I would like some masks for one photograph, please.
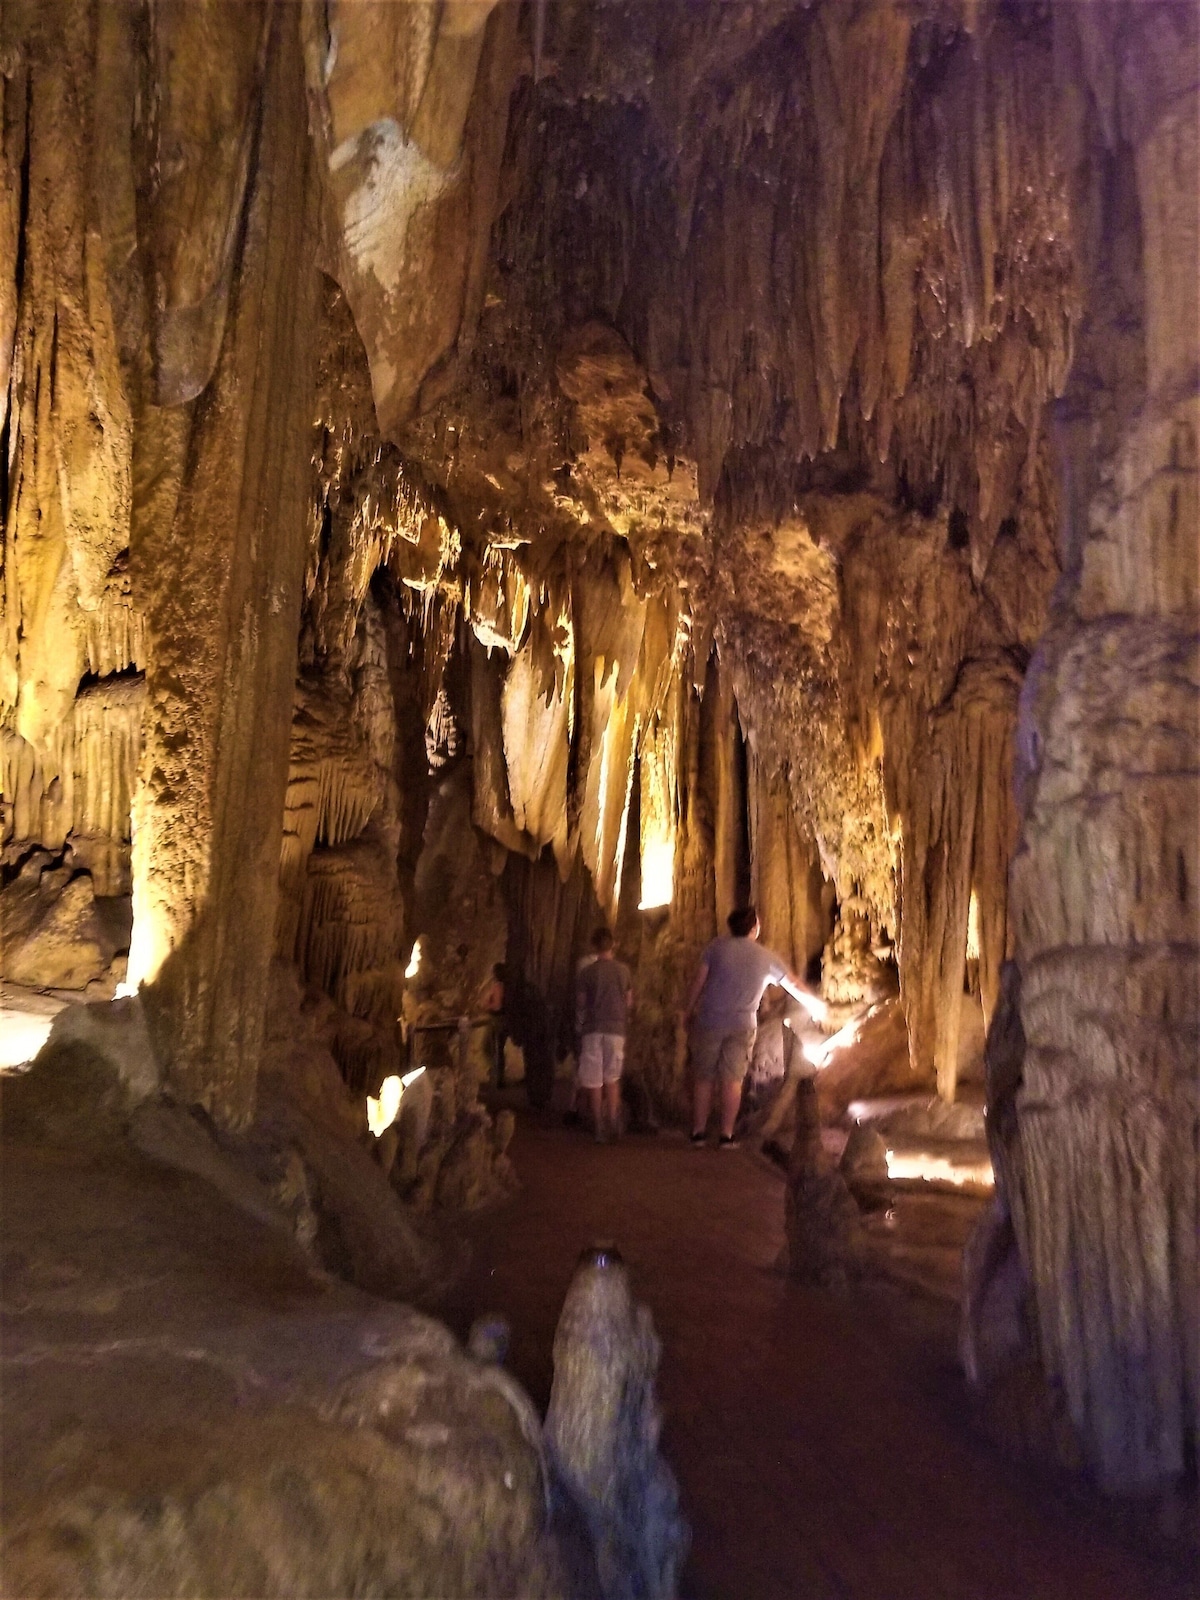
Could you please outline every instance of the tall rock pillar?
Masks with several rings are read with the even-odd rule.
[[[262,19],[249,60],[260,85],[234,135],[249,174],[221,236],[230,241],[220,344],[195,334],[221,296],[189,291],[207,263],[187,260],[188,235],[176,236],[159,273],[159,396],[170,408],[146,408],[141,513],[135,493],[133,556],[150,638],[142,764],[133,820],[134,930],[129,976],[143,981],[155,1043],[177,1092],[233,1126],[252,1115],[273,936],[306,532],[317,286],[313,160],[308,129],[297,7],[249,7],[243,25]],[[202,212],[211,199],[200,170],[194,196],[168,196],[159,207],[159,224]],[[164,12],[165,26],[203,26],[201,11]],[[218,351],[211,375],[186,370],[210,342]],[[218,47],[238,40],[227,26]],[[164,117],[178,108],[164,95]]]
[[[1059,20],[1064,114],[1078,158],[1078,240],[1089,308],[1061,418],[1065,478],[1064,577],[1026,683],[1018,734],[1023,833],[1010,878],[1026,1050],[1018,1106],[1014,1210],[1036,1303],[1042,1357],[1050,1380],[1060,1385],[1097,1477],[1110,1490],[1153,1490],[1183,1471],[1188,1435],[1200,1432],[1200,1283],[1197,1276],[1200,989],[1200,597],[1198,586],[1197,442],[1200,426],[1197,278],[1198,136],[1196,11],[1188,5],[1150,4],[1129,8],[1065,7]]]

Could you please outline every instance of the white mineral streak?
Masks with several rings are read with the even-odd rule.
[[[357,157],[361,162],[361,178],[343,201],[342,220],[345,243],[357,266],[372,273],[386,293],[396,293],[407,265],[409,227],[415,212],[437,200],[447,182],[447,175],[434,166],[417,144],[410,142],[392,119],[382,119],[334,150],[329,164],[335,173]]]

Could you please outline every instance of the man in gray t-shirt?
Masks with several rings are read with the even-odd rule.
[[[721,1090],[719,1146],[727,1149],[736,1143],[733,1132],[741,1100],[743,1081],[753,1053],[759,1004],[767,987],[775,983],[786,990],[818,1020],[825,1012],[824,1003],[801,984],[781,959],[758,943],[760,924],[754,907],[746,907],[729,914],[729,935],[712,941],[702,954],[686,1008],[693,1075],[694,1109],[692,1143],[705,1143],[715,1080],[720,1078]]]

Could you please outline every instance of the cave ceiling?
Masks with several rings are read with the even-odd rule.
[[[412,279],[392,275],[382,299],[361,291],[371,264],[344,265],[357,237],[335,206],[331,267],[345,293],[327,295],[355,392],[325,429],[360,457],[358,491],[340,479],[336,497],[350,501],[356,596],[383,554],[409,591],[467,603],[480,640],[514,650],[512,605],[498,626],[480,586],[520,582],[566,618],[592,571],[612,570],[641,597],[670,596],[684,650],[703,653],[714,640],[737,680],[741,721],[772,767],[786,769],[844,893],[866,892],[883,926],[895,926],[894,821],[911,799],[879,754],[883,728],[907,745],[912,723],[948,707],[963,680],[994,679],[992,699],[1008,701],[1039,631],[1057,566],[1046,406],[1065,382],[1080,305],[1064,159],[1054,126],[1053,20],[1046,5],[562,5],[547,6],[526,36],[500,8],[477,50],[478,90],[447,185],[489,187],[495,223],[460,292],[455,337],[399,389],[408,302],[428,298],[431,223],[400,209]],[[348,96],[360,51],[340,47],[326,94]],[[504,118],[490,109],[500,79],[510,85]],[[553,669],[549,643],[538,643],[543,683]],[[358,25],[330,9],[330,30]]]

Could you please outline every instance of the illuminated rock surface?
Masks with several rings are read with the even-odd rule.
[[[506,1131],[478,1101],[502,1021],[540,1104],[572,1042],[574,967],[603,918],[636,972],[629,1087],[642,1126],[685,1111],[685,1041],[675,1015],[700,948],[753,896],[767,940],[833,1004],[816,1101],[828,1121],[856,1098],[927,1091],[952,1104],[1002,1021],[988,1138],[1024,1286],[1028,1361],[1063,1404],[1086,1470],[1114,1491],[1160,1492],[1194,1471],[1200,1412],[1197,1127],[1200,910],[1196,13],[1187,0],[1063,7],[992,0],[775,0],[536,5],[13,0],[0,15],[1,977],[91,998],[136,985],[166,1095],[254,1145],[300,1236],[321,1244],[317,1199],[355,1171],[396,1226],[376,1244],[354,1179],[338,1269],[367,1283],[376,1247],[436,1273],[407,1235],[416,1211],[478,1209],[512,1192]],[[366,1095],[415,1064],[428,1073],[388,1147],[357,1150]],[[783,1087],[762,1125],[789,1155],[800,1091],[778,1035]],[[509,969],[499,1022],[481,999],[498,961]]]

